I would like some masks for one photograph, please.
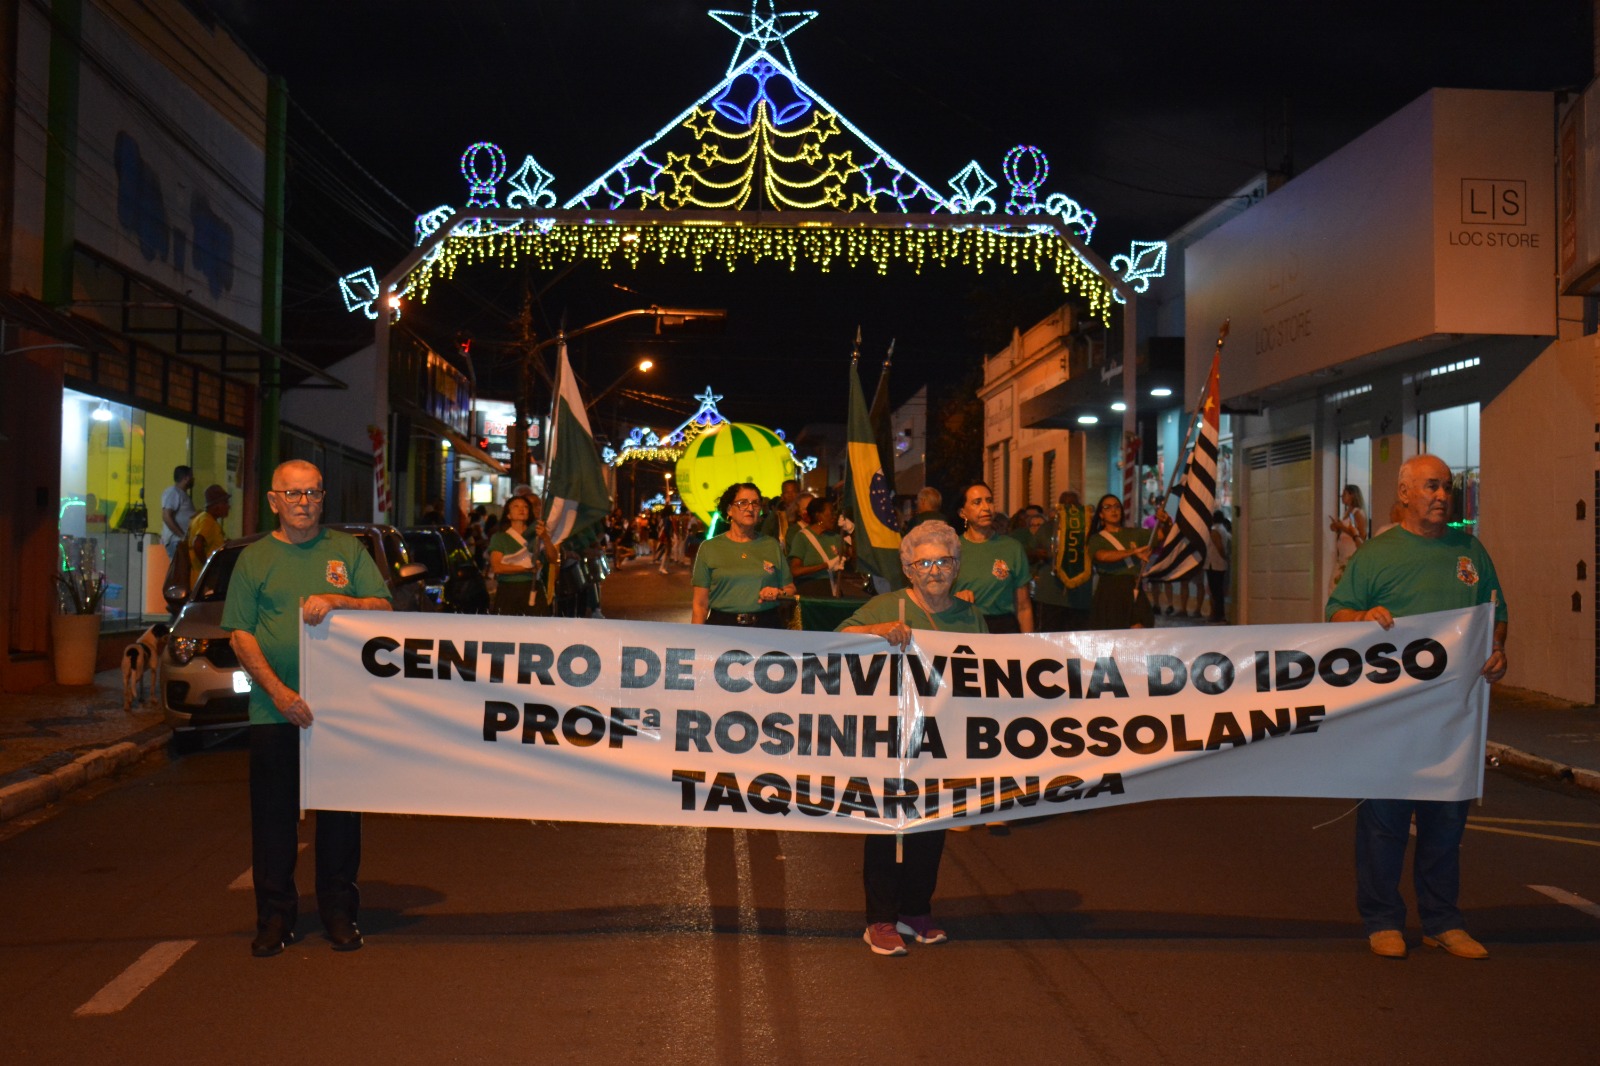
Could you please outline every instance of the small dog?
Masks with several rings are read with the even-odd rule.
[[[122,675],[125,713],[130,711],[134,702],[142,698],[152,708],[157,702],[156,662],[165,645],[169,629],[168,624],[158,622],[150,627],[125,649],[122,658]],[[148,696],[144,697],[144,679],[147,674],[149,678]]]

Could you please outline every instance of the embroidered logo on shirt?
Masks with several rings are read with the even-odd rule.
[[[1000,558],[993,561],[992,574],[995,579],[1003,581],[1010,577],[1011,572],[1006,562]]]
[[[1479,580],[1479,575],[1470,557],[1460,556],[1457,561],[1456,574],[1458,580],[1469,586],[1477,584]]]
[[[330,560],[327,565],[326,578],[329,584],[338,588],[343,588],[349,585],[349,579],[344,562],[340,560]]]
[[[769,560],[763,560],[762,564],[764,572],[768,574],[775,573],[776,568],[774,563]]]

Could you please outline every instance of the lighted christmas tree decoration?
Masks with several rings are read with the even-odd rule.
[[[417,250],[392,277],[388,292],[425,302],[433,285],[467,265],[533,263],[545,270],[586,259],[609,267],[686,261],[698,271],[716,263],[731,271],[744,263],[780,262],[795,270],[802,263],[824,270],[869,264],[881,274],[897,263],[919,272],[927,265],[1039,270],[1055,274],[1065,292],[1079,294],[1097,318],[1109,316],[1117,282],[1138,293],[1166,271],[1166,243],[1138,241],[1106,263],[1087,251],[1097,217],[1065,193],[1047,192],[1048,158],[1038,147],[1020,144],[1007,152],[999,167],[1009,191],[1001,205],[994,194],[1001,185],[974,159],[948,181],[951,195],[939,193],[848,120],[797,75],[785,39],[817,13],[777,11],[772,0],[753,0],[748,12],[715,10],[708,14],[740,39],[722,80],[557,209],[553,175],[528,154],[512,177],[503,207],[498,189],[509,173],[505,151],[488,141],[471,144],[459,161],[469,191],[463,207],[439,206],[416,219]],[[369,269],[340,279],[347,308],[375,317],[382,285]]]

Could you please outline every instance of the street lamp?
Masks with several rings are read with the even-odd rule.
[[[628,310],[571,330],[564,330],[525,349],[522,362],[522,377],[517,399],[518,432],[513,444],[512,468],[514,481],[527,479],[529,458],[525,433],[521,431],[527,417],[528,367],[533,366],[553,389],[554,382],[552,373],[537,356],[546,349],[567,340],[630,318],[649,317],[654,319],[656,333],[694,321],[720,322],[726,319],[726,309],[669,308],[653,305],[648,308]],[[593,407],[595,401],[588,401],[586,410]],[[649,369],[641,364],[633,369]]]
[[[608,396],[619,387],[635,372],[649,372],[655,364],[649,358],[641,360],[633,366],[623,371],[613,383],[586,403],[586,410],[593,410],[599,402]]]

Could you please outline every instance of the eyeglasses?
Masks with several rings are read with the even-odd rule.
[[[913,560],[909,565],[913,568],[924,573],[934,570],[942,572],[956,566],[958,561],[955,557],[946,556],[937,558]]]
[[[729,510],[736,509],[756,509],[759,505],[759,500],[739,499],[731,502],[729,506]]]
[[[320,489],[304,489],[270,490],[291,503],[297,503],[303,500],[318,502],[324,498],[326,490]]]

